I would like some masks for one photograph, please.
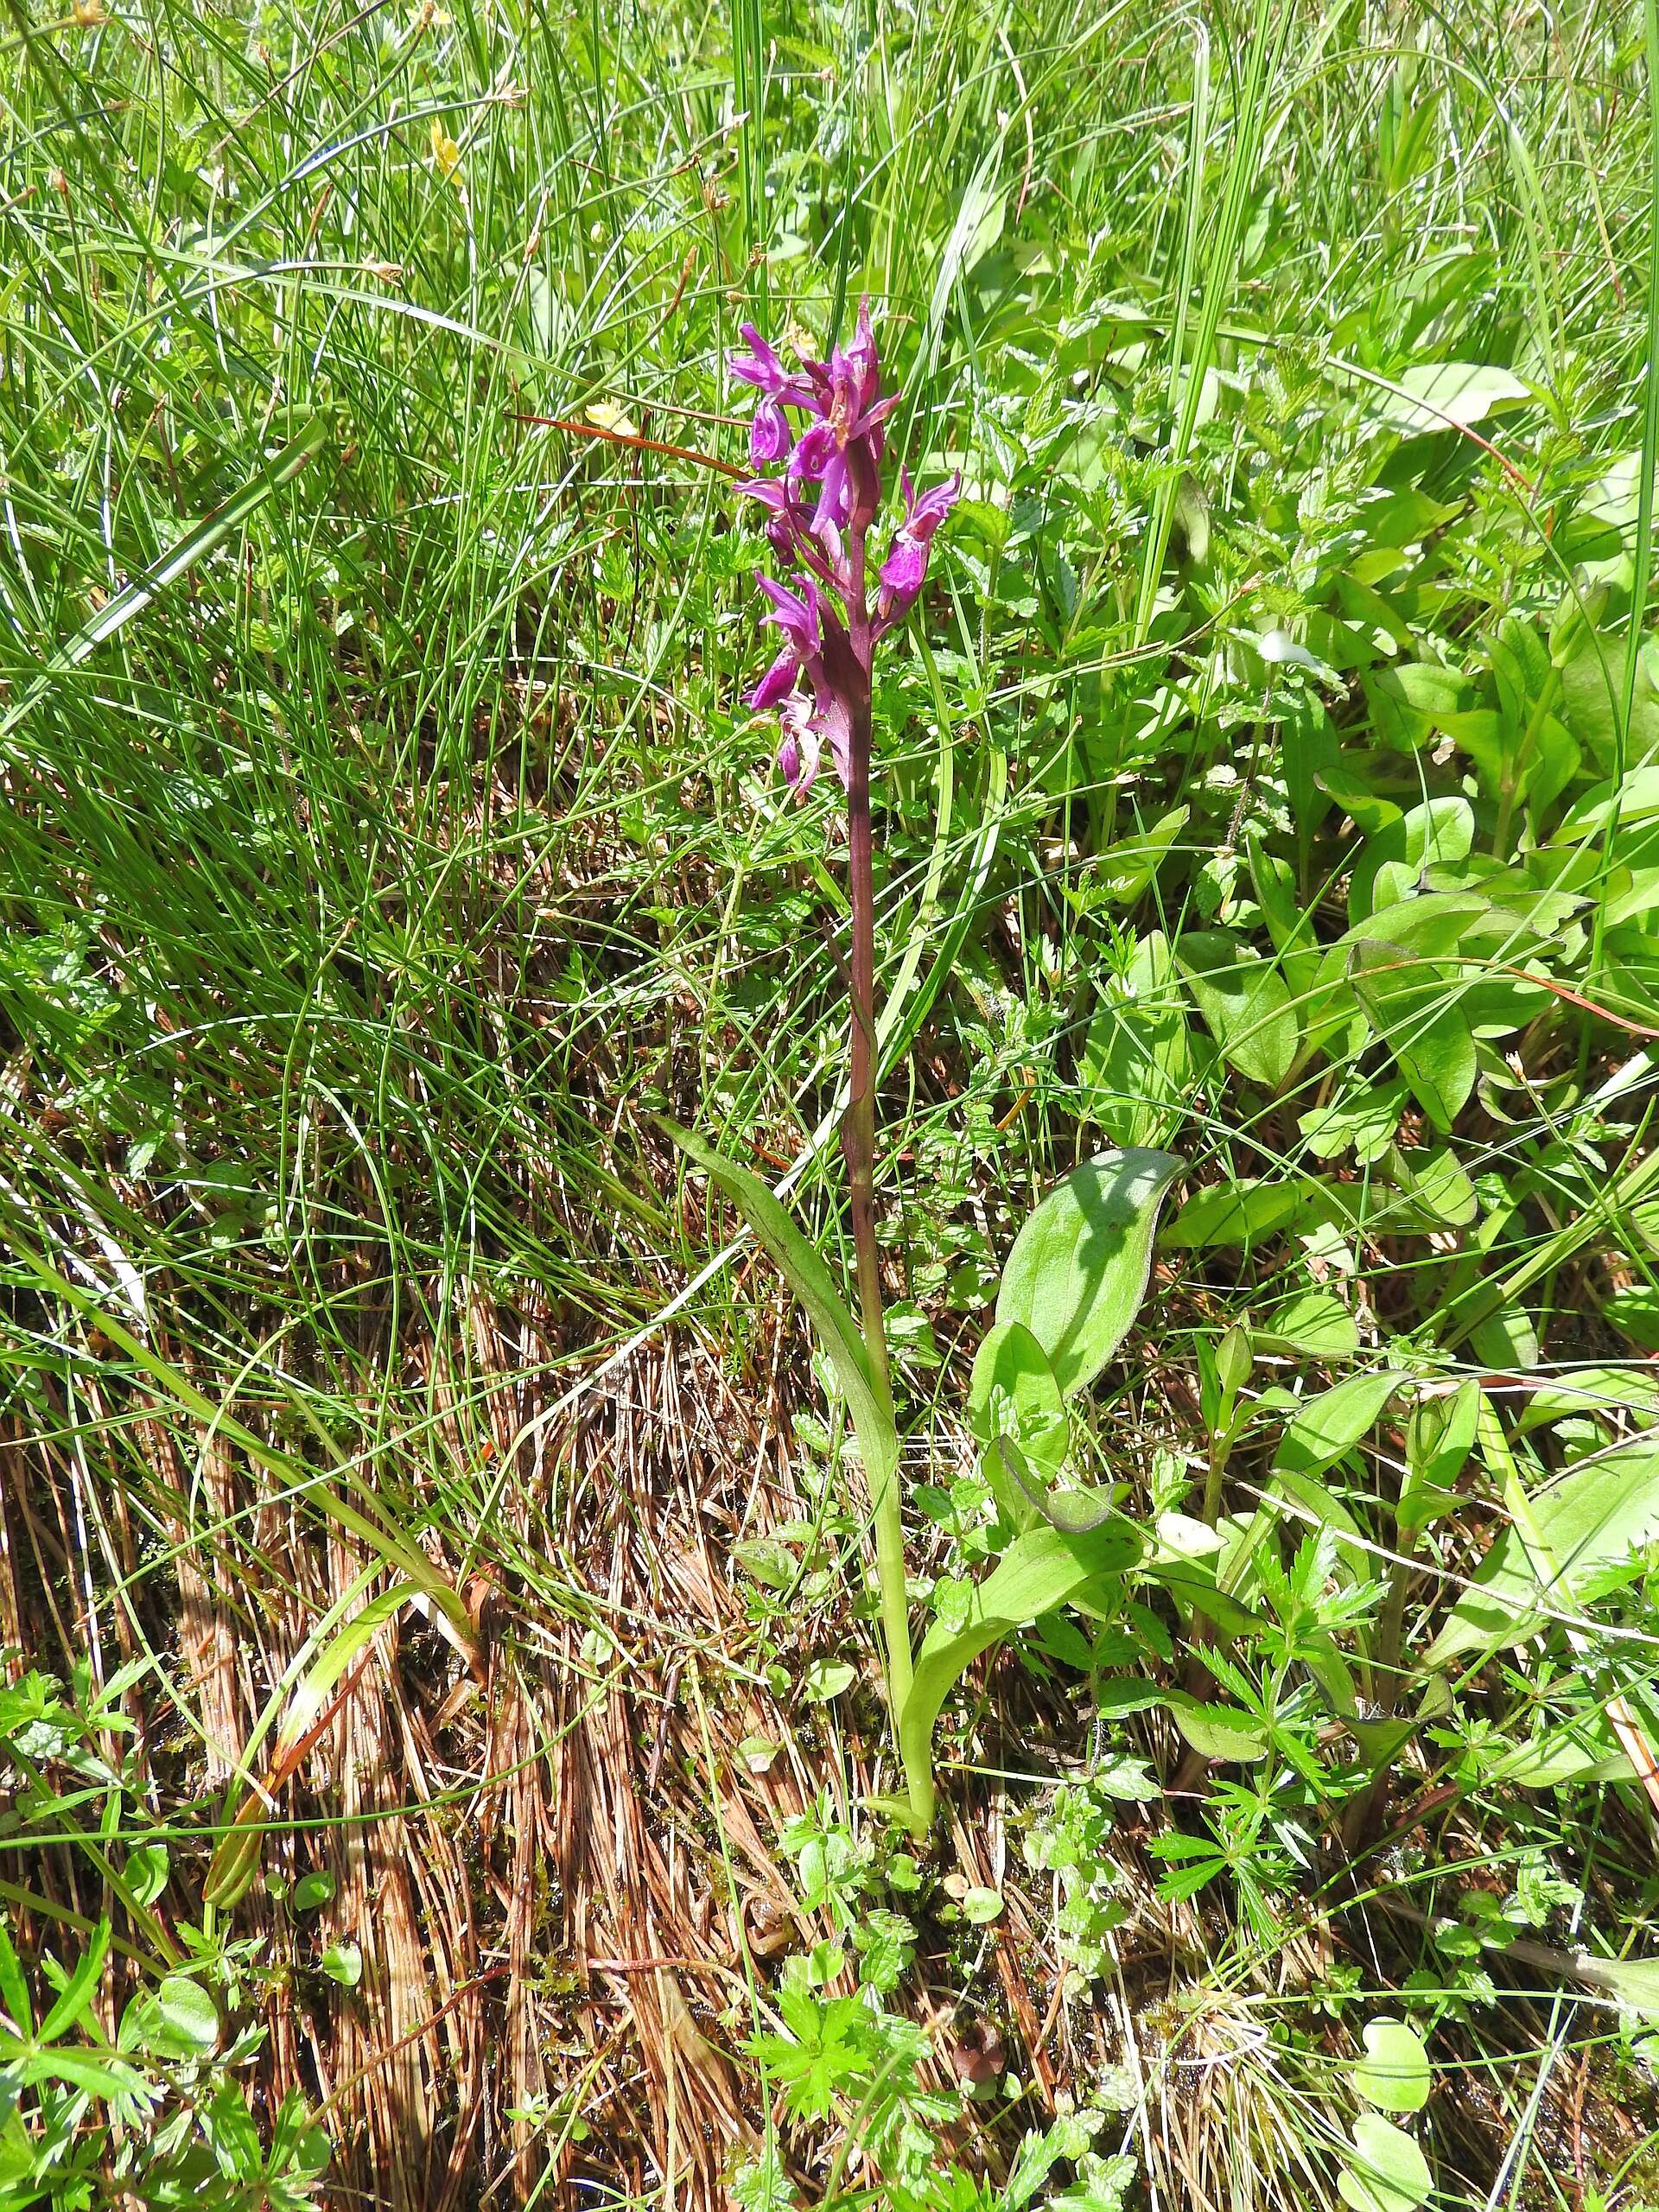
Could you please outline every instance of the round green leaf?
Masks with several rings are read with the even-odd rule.
[[[296,1885],[293,1900],[295,1910],[299,1912],[309,1912],[319,1909],[332,1900],[337,1890],[334,1877],[325,1870],[316,1870],[302,1876]]]
[[[1352,2123],[1351,2164],[1338,2173],[1338,2191],[1354,2212],[1413,2212],[1426,2201],[1433,2187],[1433,2178],[1421,2151],[1410,2134],[1374,2113],[1365,2113]]]
[[[1429,2096],[1431,2073],[1427,2055],[1418,2035],[1409,2025],[1397,2019],[1384,2018],[1369,2022],[1363,2033],[1366,2056],[1356,2067],[1352,2082],[1357,2094],[1365,2103],[1384,2112],[1413,2113],[1421,2109]]]
[[[961,1897],[961,1906],[964,1917],[975,1925],[987,1925],[996,1920],[1004,1910],[1004,1900],[1000,1892],[992,1888],[976,1885],[967,1889]]]
[[[855,1681],[856,1669],[850,1663],[820,1661],[810,1664],[801,1679],[804,1694],[813,1702],[826,1702],[843,1694]]]
[[[362,1978],[363,1962],[360,1947],[353,1942],[341,1941],[330,1945],[324,1952],[319,1962],[321,1973],[344,1987],[357,1987]]]

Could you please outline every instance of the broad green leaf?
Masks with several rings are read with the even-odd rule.
[[[1471,1346],[1478,1359],[1488,1367],[1498,1370],[1515,1369],[1528,1372],[1538,1365],[1541,1349],[1535,1323],[1524,1305],[1512,1300],[1483,1318],[1471,1331]]]
[[[1575,1955],[1574,1963],[1582,1979],[1607,1990],[1624,2010],[1649,2020],[1659,2020],[1659,1959],[1635,1959],[1604,1960],[1586,1952]]]
[[[1300,1033],[1296,1010],[1283,977],[1256,950],[1224,931],[1188,931],[1180,938],[1176,956],[1199,1013],[1227,1062],[1249,1079],[1274,1090],[1280,1086],[1295,1060]]]
[[[1469,680],[1458,671],[1431,663],[1408,659],[1363,677],[1363,687],[1370,709],[1373,731],[1383,745],[1397,752],[1410,753],[1421,747],[1470,702]],[[1389,829],[1397,835],[1398,823]]]
[[[992,1452],[988,1454],[988,1474],[995,1465],[996,1474],[1012,1483],[1020,1502],[1055,1529],[1069,1534],[1086,1534],[1119,1516],[1115,1492],[1111,1490],[1052,1490],[1028,1465],[1018,1445],[1008,1436],[996,1439]],[[1022,1525],[1020,1516],[1015,1515],[1016,1525]]]
[[[353,1941],[340,1940],[328,1945],[318,1961],[320,1971],[341,1986],[351,1988],[358,1986],[362,1979],[363,1958],[360,1946]]]
[[[1557,1475],[1531,1498],[1531,1511],[1548,1553],[1548,1563],[1534,1561],[1522,1532],[1513,1526],[1499,1536],[1425,1657],[1426,1666],[1444,1669],[1477,1652],[1489,1656],[1535,1634],[1549,1611],[1573,1612],[1634,1580],[1644,1572],[1643,1548],[1659,1540],[1659,1446],[1648,1438]]]
[[[1298,1126],[1311,1155],[1319,1160],[1336,1159],[1351,1148],[1359,1165],[1365,1166],[1385,1155],[1392,1143],[1409,1095],[1403,1083],[1390,1081],[1358,1086],[1353,1096],[1337,1097],[1325,1106],[1311,1109],[1299,1117]]]
[[[1373,393],[1370,410],[1384,427],[1404,437],[1467,428],[1483,421],[1497,409],[1530,401],[1531,389],[1505,368],[1478,363],[1442,362],[1412,365],[1389,380],[1395,389]]]
[[[1268,1731],[1254,1716],[1236,1707],[1203,1700],[1173,1688],[1163,1692],[1161,1700],[1185,1741],[1203,1758],[1224,1763],[1250,1763],[1265,1756],[1268,1743]]]
[[[807,1313],[830,1360],[845,1397],[865,1462],[871,1493],[879,1497],[896,1474],[899,1452],[891,1408],[874,1384],[861,1336],[817,1251],[794,1224],[782,1203],[760,1178],[723,1157],[694,1133],[659,1116],[659,1126],[688,1157],[732,1200],[779,1269]]]
[[[996,1306],[997,1321],[1022,1323],[1046,1351],[1063,1393],[1069,1396],[1092,1382],[1121,1343],[1139,1309],[1149,1278],[1153,1237],[1163,1195],[1185,1163],[1164,1152],[1136,1148],[1104,1153],[1071,1173],[1046,1197],[1020,1230],[1004,1271]]]
[[[212,1997],[195,1981],[182,1974],[170,1974],[162,1980],[157,1992],[157,2003],[162,2020],[175,2037],[200,2054],[208,2054],[217,2048],[221,2031],[218,2010]]]
[[[336,1893],[336,1883],[333,1874],[325,1870],[313,1870],[302,1876],[296,1884],[293,1894],[293,1905],[296,1912],[305,1913],[319,1910],[331,1901]]]
[[[1321,1474],[1370,1433],[1395,1395],[1411,1378],[1404,1370],[1385,1370],[1347,1377],[1306,1402],[1283,1434],[1275,1459],[1274,1473],[1311,1477]]]
[[[1414,2113],[1423,2108],[1431,2090],[1431,2070],[1427,2051],[1416,2031],[1404,2022],[1383,2017],[1369,2022],[1363,2031],[1365,2056],[1355,2068],[1352,2078],[1355,2093],[1367,2104],[1383,2112]]]
[[[998,1321],[986,1336],[976,1357],[969,1384],[966,1418],[971,1433],[984,1446],[1009,1435],[1046,1479],[1057,1476],[1065,1459],[1070,1440],[1070,1424],[1058,1381],[1041,1344],[1023,1323]]]
[[[1086,1534],[1071,1535],[1046,1526],[1018,1537],[983,1583],[974,1591],[967,1618],[955,1628],[938,1620],[928,1630],[916,1655],[912,1683],[899,1714],[899,1732],[906,1769],[929,1764],[933,1728],[944,1699],[965,1669],[992,1643],[1074,1599],[1101,1575],[1121,1573],[1134,1560],[1138,1548],[1132,1531],[1121,1522]]]
[[[1391,1051],[1402,1076],[1436,1129],[1447,1134],[1471,1092],[1477,1071],[1475,1044],[1466,1017],[1457,1002],[1459,986],[1444,979],[1436,969],[1388,946],[1362,940],[1352,946],[1350,975],[1369,1020]]]
[[[1433,2177],[1421,2151],[1409,2133],[1373,2112],[1360,2114],[1353,2123],[1351,2163],[1337,2173],[1338,2192],[1354,2212],[1416,2212],[1433,2190]]]
[[[1099,977],[1100,997],[1079,1054],[1078,1079],[1084,1094],[1084,1110],[1115,1143],[1129,1147],[1154,1144],[1169,1136],[1181,1117],[1192,1081],[1192,1047],[1180,979],[1166,936],[1154,930],[1140,940],[1122,971]]]
[[[1382,1176],[1400,1194],[1371,1219],[1373,1227],[1393,1234],[1407,1225],[1427,1231],[1469,1227],[1476,1219],[1480,1207],[1473,1185],[1450,1148],[1408,1148],[1393,1146],[1383,1159]]]
[[[1173,1249],[1199,1249],[1220,1245],[1249,1246],[1279,1234],[1307,1211],[1321,1194],[1289,1178],[1220,1183],[1192,1192],[1162,1230],[1158,1242]]]
[[[1352,1313],[1332,1293],[1312,1290],[1295,1296],[1262,1318],[1253,1328],[1253,1339],[1259,1348],[1270,1351],[1305,1353],[1314,1357],[1331,1359],[1353,1357],[1358,1348],[1357,1329]]]
[[[1184,804],[1165,813],[1147,829],[1117,841],[1100,854],[1089,870],[1088,888],[1103,893],[1114,905],[1131,906],[1145,893],[1189,818],[1190,809]]]

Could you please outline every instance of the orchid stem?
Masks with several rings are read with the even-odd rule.
[[[874,912],[870,777],[872,742],[868,626],[855,612],[851,640],[864,680],[850,706],[849,816],[849,886],[851,916],[849,1091],[842,1131],[848,1173],[862,1332],[874,1389],[885,1409],[891,1413],[890,1374],[885,1331],[874,1193],[875,1120]],[[871,1503],[889,1706],[895,1732],[913,1675],[899,1469],[874,1480]],[[931,1827],[934,1794],[931,1770],[912,1770],[907,1760],[906,1775],[912,1827],[918,1835]]]

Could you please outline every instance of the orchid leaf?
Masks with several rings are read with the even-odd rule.
[[[995,1440],[994,1449],[1002,1470],[1024,1500],[1054,1529],[1072,1535],[1084,1535],[1105,1525],[1118,1511],[1111,1490],[1055,1491],[1040,1481],[1014,1439],[1005,1433]]]
[[[1185,1164],[1171,1154],[1142,1148],[1107,1151],[1072,1172],[1043,1200],[1020,1229],[1005,1268],[996,1307],[998,1323],[1019,1322],[1030,1331],[1046,1353],[1063,1394],[1071,1395],[1091,1383],[1123,1339],[1140,1307],[1150,1274],[1153,1238],[1163,1196]]]
[[[1370,1433],[1395,1395],[1411,1378],[1402,1370],[1385,1370],[1349,1377],[1307,1402],[1286,1430],[1275,1458],[1274,1472],[1314,1477],[1325,1471]]]
[[[1511,1526],[1492,1545],[1474,1580],[1425,1656],[1426,1667],[1442,1669],[1510,1647],[1537,1632],[1550,1612],[1572,1612],[1642,1577],[1646,1548],[1659,1539],[1659,1450],[1649,1437],[1572,1468],[1546,1484],[1529,1501],[1534,1535]]]
[[[874,1496],[896,1475],[899,1444],[890,1406],[874,1384],[861,1334],[817,1250],[794,1224],[784,1205],[761,1179],[724,1157],[694,1133],[660,1116],[658,1124],[692,1163],[731,1200],[779,1269],[811,1320],[846,1398]]]
[[[939,1619],[929,1629],[916,1655],[913,1680],[898,1715],[900,1747],[907,1768],[929,1764],[933,1728],[947,1694],[973,1661],[992,1643],[1075,1599],[1100,1577],[1122,1572],[1137,1557],[1138,1541],[1129,1524],[1120,1518],[1091,1530],[1077,1534],[1041,1527],[1017,1538],[984,1582],[972,1592],[966,1619],[953,1626]]]

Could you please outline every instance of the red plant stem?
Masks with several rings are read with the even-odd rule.
[[[871,800],[872,712],[871,692],[872,639],[865,592],[863,531],[854,531],[849,549],[853,570],[849,637],[857,670],[856,690],[849,700],[849,887],[851,914],[849,1094],[842,1126],[842,1147],[847,1164],[862,1328],[874,1379],[884,1401],[890,1397],[874,1199],[876,1052],[875,1047],[873,848]]]
[[[874,1190],[876,1060],[874,995],[874,914],[871,798],[873,634],[867,595],[866,540],[873,500],[853,518],[849,532],[848,652],[841,689],[849,713],[849,886],[851,921],[849,1103],[842,1122],[842,1146],[848,1173],[862,1332],[875,1394],[890,1416],[891,1390],[882,1305]],[[897,1467],[872,1487],[871,1508],[889,1701],[896,1731],[911,1688],[912,1675],[900,1486]],[[902,1751],[912,1831],[920,1837],[931,1827],[934,1801],[931,1765]]]

